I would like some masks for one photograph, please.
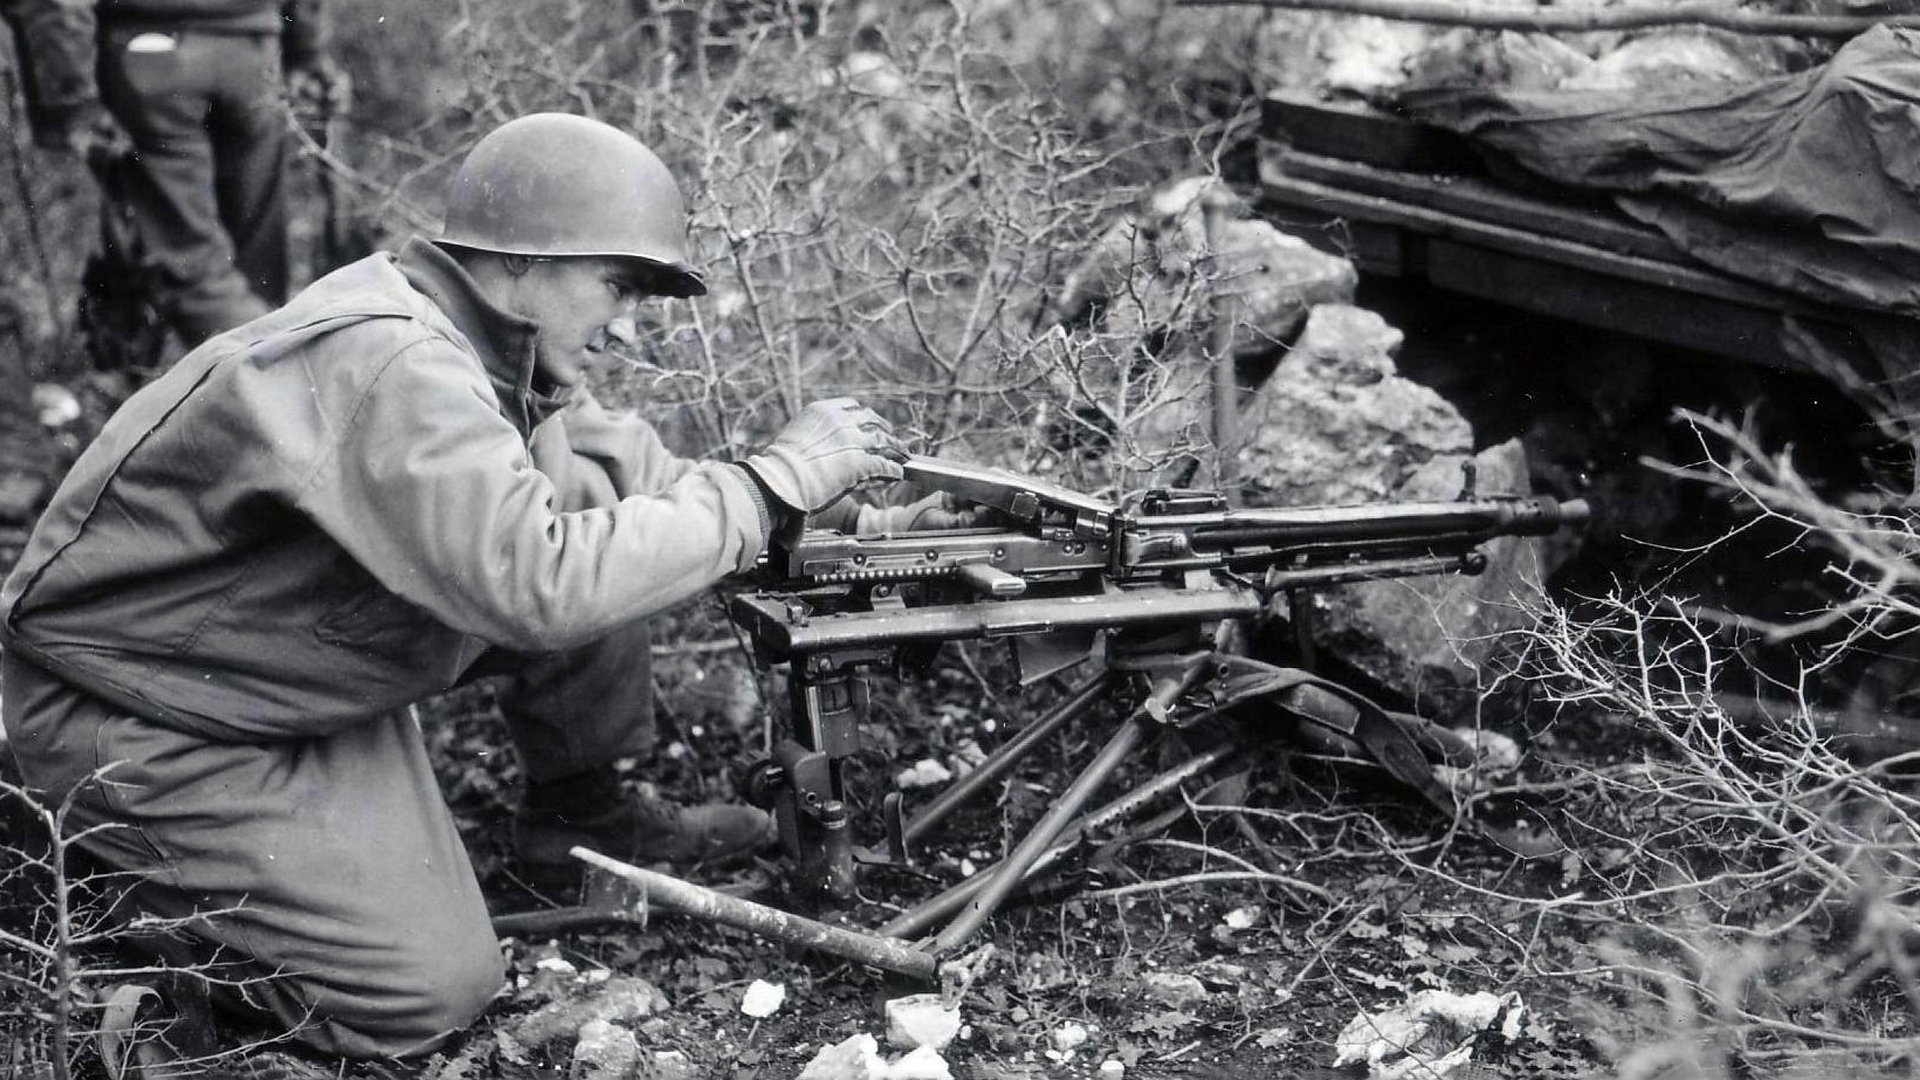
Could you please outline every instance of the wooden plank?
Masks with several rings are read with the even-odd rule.
[[[1377,168],[1370,165],[1296,151],[1276,150],[1271,164],[1279,173],[1347,191],[1376,195],[1461,216],[1541,233],[1615,252],[1680,264],[1690,259],[1663,234],[1607,207],[1534,198],[1507,191],[1484,179],[1460,175],[1429,175]]]
[[[1703,268],[1601,249],[1593,246],[1364,193],[1353,193],[1279,173],[1261,162],[1261,194],[1264,199],[1330,218],[1349,218],[1391,225],[1429,236],[1459,240],[1493,250],[1586,269],[1602,276],[1648,284],[1766,309],[1785,311],[1817,318],[1832,318],[1835,309],[1820,306]]]
[[[1275,91],[1262,99],[1261,134],[1307,152],[1374,164],[1382,167],[1411,170],[1466,171],[1476,167],[1477,158],[1467,141],[1453,133],[1379,110],[1359,101],[1326,101],[1307,91]]]
[[[1781,337],[1780,312],[1610,276],[1587,269],[1489,249],[1445,239],[1433,239],[1425,252],[1426,279],[1437,288],[1498,302],[1508,306],[1744,362],[1797,370],[1802,366],[1787,352]]]
[[[1256,206],[1260,215],[1288,234],[1305,240],[1320,250],[1348,259],[1362,273],[1398,278],[1406,275],[1405,233],[1397,227],[1359,219],[1335,217],[1279,203],[1261,202]]]

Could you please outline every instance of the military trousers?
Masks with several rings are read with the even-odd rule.
[[[11,654],[0,659],[5,728],[27,784],[54,800],[76,795],[68,833],[104,826],[81,842],[92,861],[137,881],[120,898],[123,912],[180,922],[192,961],[213,966],[217,1003],[282,1030],[324,1053],[363,1058],[421,1054],[476,1019],[502,983],[502,958],[479,885],[440,790],[414,712],[384,715],[321,737],[261,742],[222,742],[128,712]],[[499,697],[528,776],[549,780],[645,751],[653,738],[647,629],[637,624],[580,650],[535,656],[488,654],[471,675],[512,672]]]
[[[103,102],[129,135],[135,151],[131,168],[113,170],[104,212],[123,215],[122,233],[137,250],[121,252],[140,267],[141,284],[154,307],[190,348],[206,338],[258,316],[286,301],[289,281],[287,178],[289,146],[282,87],[280,38],[271,34],[213,34],[184,29],[168,33],[104,24],[97,74]]]

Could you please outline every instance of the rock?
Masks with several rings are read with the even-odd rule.
[[[1371,1014],[1357,1014],[1337,1037],[1335,1067],[1364,1063],[1372,1080],[1398,1080],[1415,1077],[1445,1077],[1468,1063],[1479,1034],[1498,1025],[1503,1038],[1518,1039],[1526,1008],[1515,993],[1500,995],[1484,992],[1463,995],[1441,990],[1426,990],[1411,995],[1405,1003]]]
[[[1153,190],[1105,230],[1094,249],[1069,276],[1057,314],[1068,323],[1104,320],[1106,329],[1140,337],[1169,330],[1195,332],[1187,324],[1211,318],[1206,302],[1214,296],[1232,300],[1227,313],[1234,321],[1233,349],[1237,358],[1252,359],[1271,352],[1295,332],[1313,305],[1352,299],[1358,275],[1350,261],[1326,253],[1254,216],[1250,204],[1215,177],[1190,177]],[[1195,297],[1195,284],[1210,284],[1211,296]]]
[[[887,1043],[899,1049],[916,1049],[924,1046],[939,1050],[949,1046],[963,1025],[959,1008],[947,1008],[939,994],[923,992],[886,1001],[884,1008],[887,1024]]]
[[[645,1073],[646,1080],[698,1080],[702,1074],[693,1061],[683,1052],[676,1050],[654,1051],[652,1058],[652,1069],[650,1073]]]
[[[1327,603],[1318,641],[1375,681],[1412,701],[1419,712],[1436,717],[1470,717],[1482,687],[1480,672],[1501,647],[1501,634],[1532,623],[1526,607],[1550,572],[1541,537],[1503,537],[1482,545],[1490,564],[1479,576],[1435,575],[1339,586],[1322,594]],[[1474,461],[1481,494],[1528,494],[1529,486],[1526,458],[1518,443],[1511,440],[1469,458],[1436,459],[1395,493],[1394,498],[1410,501],[1447,500],[1459,494],[1461,460]]]
[[[863,1032],[852,1036],[835,1045],[824,1048],[815,1055],[801,1071],[797,1080],[888,1080],[888,1066],[878,1053],[878,1045],[872,1035]]]
[[[755,979],[744,992],[740,1008],[743,1014],[758,1019],[767,1017],[778,1011],[785,999],[785,985]]]
[[[1413,59],[1424,51],[1442,32],[1425,24],[1402,20],[1389,20],[1371,15],[1322,17],[1315,26],[1313,49],[1323,68],[1319,81],[1326,90],[1365,97],[1402,84]]]
[[[1517,89],[1551,89],[1588,71],[1595,63],[1592,57],[1553,35],[1510,31],[1488,32],[1457,28],[1436,39],[1409,63],[1408,85],[1497,85]]]
[[[1434,391],[1398,376],[1393,357],[1405,336],[1372,311],[1343,304],[1315,306],[1291,352],[1242,415],[1243,446],[1237,457],[1246,506],[1308,506],[1380,502],[1395,495],[1415,472],[1437,456],[1453,455],[1461,459],[1472,452],[1473,431],[1459,413]]]
[[[941,786],[953,779],[953,772],[936,759],[921,759],[908,768],[897,773],[895,777],[895,786],[903,790]]]
[[[594,1019],[583,1025],[579,1030],[573,1053],[573,1061],[584,1069],[584,1075],[595,1080],[624,1080],[635,1068],[640,1052],[633,1033],[604,1019]]]
[[[1050,1039],[1053,1049],[1063,1054],[1072,1052],[1087,1042],[1089,1038],[1089,1033],[1085,1026],[1076,1022],[1068,1021],[1055,1028],[1050,1034]]]
[[[904,1055],[886,1069],[886,1080],[953,1080],[951,1069],[939,1052],[931,1046],[921,1046]]]
[[[32,405],[39,423],[48,428],[62,428],[82,417],[82,407],[71,391],[60,383],[42,383],[34,384],[31,393]]]
[[[1124,417],[1123,444],[1153,461],[1206,441],[1210,424],[1213,374],[1205,350],[1215,319],[1231,320],[1230,348],[1237,363],[1247,370],[1269,370],[1315,305],[1351,300],[1358,276],[1350,261],[1327,254],[1253,216],[1247,202],[1214,177],[1194,177],[1157,188],[1110,226],[1067,280],[1054,316],[1080,338],[1049,374],[1059,392],[1081,413]]]
[[[1143,984],[1147,996],[1164,1005],[1176,1008],[1184,1007],[1206,999],[1210,995],[1198,978],[1190,974],[1169,972],[1152,972],[1145,977]]]
[[[599,985],[590,995],[553,1001],[530,1014],[517,1023],[510,1033],[519,1043],[531,1047],[538,1047],[564,1035],[574,1035],[595,1021],[623,1023],[648,1016],[668,1008],[668,1002],[664,994],[643,979],[622,976],[610,978]]]
[[[1465,464],[1473,464],[1477,494],[1530,494],[1527,454],[1515,441],[1474,453],[1473,431],[1456,410],[1434,391],[1399,376],[1393,358],[1403,336],[1375,313],[1342,304],[1314,308],[1297,344],[1247,412],[1247,443],[1238,457],[1245,506],[1313,506],[1451,500],[1461,493]],[[1459,715],[1477,694],[1479,668],[1499,646],[1498,634],[1529,621],[1519,604],[1549,572],[1540,539],[1503,537],[1484,546],[1491,565],[1482,576],[1434,575],[1335,587],[1314,592],[1315,642],[1378,684],[1433,712]]]

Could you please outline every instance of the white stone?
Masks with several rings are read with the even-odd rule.
[[[887,1069],[886,1080],[953,1080],[951,1069],[939,1052],[931,1046],[921,1046],[904,1055]]]
[[[933,759],[922,759],[909,768],[896,774],[895,781],[898,788],[905,790],[938,786],[949,782],[953,777],[953,772],[940,762]]]
[[[770,1016],[783,1005],[786,991],[784,985],[755,979],[748,987],[743,995],[740,1010],[745,1015],[758,1019]]]
[[[580,1026],[572,1059],[584,1069],[584,1075],[595,1080],[617,1080],[632,1073],[640,1051],[632,1033],[603,1019],[593,1019]]]
[[[852,1036],[835,1045],[824,1048],[811,1059],[798,1076],[796,1080],[891,1080],[886,1062],[878,1055],[878,1044],[872,1035],[863,1032]]]
[[[1470,1060],[1477,1035],[1498,1022],[1503,1035],[1517,1038],[1525,1008],[1516,993],[1500,995],[1484,992],[1463,995],[1441,990],[1430,990],[1413,993],[1404,1004],[1372,1014],[1358,1014],[1336,1038],[1335,1068],[1364,1062],[1373,1080],[1400,1080],[1411,1077],[1445,1076]]]
[[[82,414],[81,406],[73,394],[65,387],[56,383],[39,383],[33,387],[31,395],[32,403],[40,423],[48,428],[61,428],[79,419]]]
[[[910,1050],[925,1046],[939,1051],[949,1045],[957,1035],[963,1023],[959,1008],[946,1008],[940,994],[922,993],[889,1000],[884,1007],[887,1024],[887,1042],[896,1048]]]
[[[1051,1032],[1050,1038],[1054,1048],[1063,1053],[1072,1051],[1088,1042],[1089,1033],[1086,1027],[1076,1022],[1069,1021],[1061,1024]]]

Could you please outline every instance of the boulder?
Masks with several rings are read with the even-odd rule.
[[[1127,457],[1154,462],[1209,441],[1213,375],[1207,349],[1216,318],[1230,320],[1229,347],[1238,365],[1250,371],[1270,368],[1315,305],[1352,299],[1358,276],[1349,260],[1324,253],[1254,216],[1245,200],[1216,178],[1196,176],[1155,189],[1108,227],[1067,280],[1054,316],[1079,341],[1050,372],[1055,388],[1081,417],[1118,439]]]
[[[1326,304],[1313,308],[1293,349],[1243,413],[1241,428],[1244,444],[1236,457],[1246,505],[1291,506],[1371,503],[1393,499],[1413,474],[1438,455],[1461,461],[1473,451],[1473,432],[1462,416],[1435,391],[1399,376],[1393,358],[1405,336],[1372,311],[1345,304]]]
[[[1297,344],[1249,409],[1243,431],[1247,442],[1238,457],[1245,506],[1303,506],[1451,500],[1461,493],[1468,463],[1472,464],[1478,494],[1529,494],[1529,468],[1524,450],[1516,440],[1475,453],[1472,429],[1454,408],[1434,391],[1398,375],[1393,359],[1403,335],[1371,311],[1343,304],[1315,307]],[[1478,673],[1498,646],[1497,635],[1528,621],[1519,603],[1547,573],[1538,539],[1502,538],[1485,546],[1491,565],[1481,577],[1440,575],[1361,583],[1321,590],[1312,596],[1317,644],[1386,689],[1435,717],[1467,715],[1482,683]]]

